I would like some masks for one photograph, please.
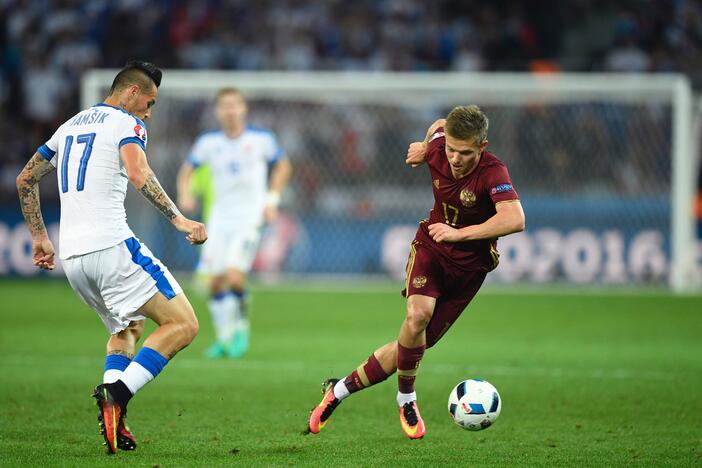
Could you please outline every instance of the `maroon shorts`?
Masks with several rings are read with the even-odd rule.
[[[459,269],[425,246],[422,242],[415,239],[411,245],[406,271],[406,286],[402,293],[406,297],[416,294],[433,297],[437,299],[434,311],[426,330],[426,347],[431,348],[455,322],[479,290],[487,274],[487,270],[467,271]]]

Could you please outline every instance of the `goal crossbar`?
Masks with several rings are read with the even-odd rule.
[[[523,73],[452,73],[356,72],[254,72],[165,70],[162,88],[172,97],[211,97],[218,88],[234,86],[253,98],[290,99],[331,102],[355,102],[372,103],[382,96],[383,102],[392,102],[391,92],[417,92],[417,97],[411,105],[421,106],[429,102],[438,103],[477,102],[498,106],[507,102],[504,96],[509,95],[509,103],[570,103],[582,101],[599,101],[625,103],[670,104],[672,111],[671,232],[671,266],[669,280],[673,291],[682,292],[694,289],[698,281],[695,260],[695,230],[691,207],[695,189],[695,169],[697,165],[692,132],[693,119],[692,90],[688,78],[681,74],[639,74],[571,73],[538,75]],[[118,69],[89,70],[82,78],[81,93],[83,108],[101,100]]]

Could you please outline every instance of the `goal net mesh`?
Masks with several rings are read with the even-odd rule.
[[[249,124],[272,129],[293,164],[295,172],[283,197],[280,220],[267,227],[254,268],[258,273],[333,274],[384,274],[402,279],[409,245],[419,220],[426,217],[433,203],[430,178],[427,167],[411,168],[403,164],[408,143],[424,139],[427,127],[457,104],[479,104],[490,119],[489,149],[507,164],[526,213],[527,231],[500,239],[501,261],[492,281],[563,281],[583,283],[667,282],[670,263],[671,235],[672,106],[669,98],[651,98],[651,94],[631,92],[623,99],[595,93],[476,92],[468,86],[443,89],[441,79],[431,88],[383,87],[335,87],[333,81],[315,90],[280,89],[241,85],[234,74],[228,84],[242,88],[249,104]],[[166,190],[175,198],[177,173],[198,133],[216,128],[212,98],[223,80],[204,80],[193,76],[192,92],[185,84],[170,90],[167,72],[153,116],[147,123],[149,134],[148,159]],[[132,191],[127,210],[131,227],[172,270],[192,270],[197,262],[197,249],[192,249],[166,221]],[[95,96],[103,97],[108,83]]]

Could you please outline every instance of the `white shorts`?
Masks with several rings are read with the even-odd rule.
[[[110,248],[62,260],[63,267],[69,282],[74,290],[85,303],[96,311],[104,323],[110,334],[114,334],[126,328],[131,321],[144,320],[144,316],[139,314],[139,309],[159,291],[170,300],[183,291],[165,266],[155,257],[149,249],[135,238],[130,238]]]
[[[261,238],[261,228],[256,226],[251,228],[215,229],[208,231],[208,238],[203,247],[199,270],[210,275],[221,275],[229,269],[235,269],[242,272],[247,273],[251,270]]]

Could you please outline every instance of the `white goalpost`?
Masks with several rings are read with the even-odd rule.
[[[149,156],[166,189],[172,192],[176,173],[195,135],[213,126],[211,99],[221,87],[237,87],[250,103],[250,122],[273,129],[295,166],[294,180],[283,204],[290,216],[268,233],[283,244],[274,260],[263,258],[259,270],[311,274],[401,274],[412,229],[431,207],[431,194],[425,171],[406,169],[403,164],[407,143],[422,138],[428,125],[456,105],[474,103],[484,108],[490,120],[489,148],[507,163],[527,214],[527,232],[501,240],[502,262],[494,277],[500,281],[667,284],[678,293],[699,288],[699,264],[692,206],[699,148],[693,137],[693,98],[690,83],[684,75],[555,74],[483,73],[242,72],[166,70],[149,131]],[[165,249],[156,253],[167,263],[191,269],[195,261],[161,224],[135,204],[130,209],[130,220]],[[81,94],[83,107],[102,101],[117,70],[93,70],[83,76]]]

